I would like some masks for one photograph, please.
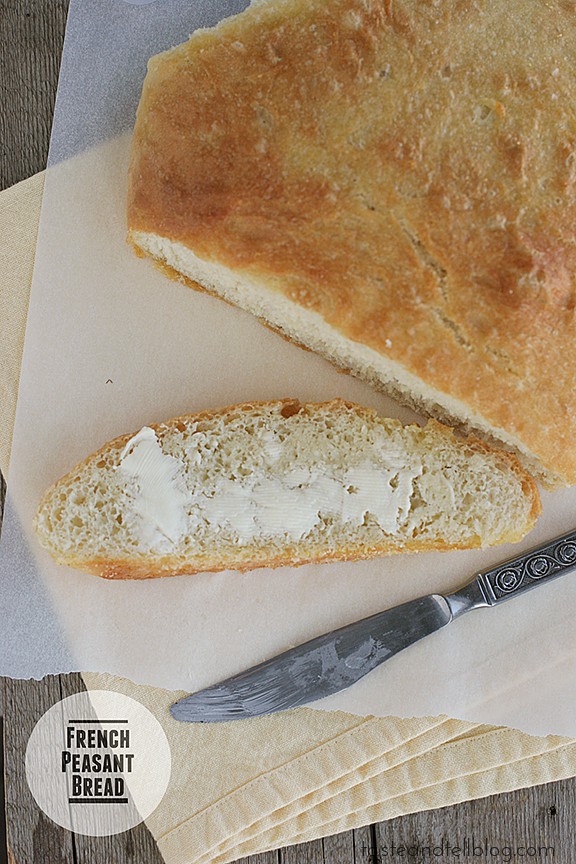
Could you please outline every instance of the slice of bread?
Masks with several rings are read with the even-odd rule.
[[[463,439],[433,420],[425,428],[379,417],[374,411],[340,400],[318,404],[283,401],[250,403],[173,419],[110,442],[50,488],[39,505],[34,524],[41,543],[58,562],[109,578],[146,578],[227,569],[240,570],[336,560],[352,560],[400,552],[480,547],[518,540],[532,528],[541,509],[537,485],[514,457],[473,439]]]
[[[572,108],[576,98],[576,17],[573,3],[500,0],[485,2],[425,2],[413,0],[270,0],[255,4],[150,61],[134,130],[128,193],[129,239],[139,254],[152,257],[165,271],[253,313],[269,326],[415,408],[515,452],[528,470],[549,487],[576,484],[576,194],[576,146]]]

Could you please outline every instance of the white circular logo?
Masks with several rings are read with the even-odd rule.
[[[140,703],[126,695],[106,690],[93,690],[72,695],[58,702],[42,716],[32,731],[26,750],[26,776],[31,791],[40,808],[57,824],[75,833],[93,836],[105,836],[123,832],[138,824],[154,811],[162,799],[169,782],[171,770],[171,755],[168,740],[161,725],[151,712]]]

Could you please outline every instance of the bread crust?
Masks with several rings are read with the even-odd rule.
[[[576,483],[576,282],[576,127],[572,70],[576,61],[576,18],[565,3],[534,4],[523,0],[436,4],[414,0],[274,0],[256,5],[150,62],[135,129],[130,172],[128,217],[130,230],[153,233],[184,244],[205,260],[216,261],[320,315],[347,338],[366,345],[403,366],[428,385],[464,403],[491,425],[519,439],[547,470],[567,484]]]
[[[405,543],[386,537],[377,545],[356,544],[339,546],[329,551],[303,543],[292,543],[280,557],[265,550],[243,549],[235,550],[233,560],[224,556],[162,556],[88,559],[74,554],[64,554],[53,545],[45,532],[40,531],[38,517],[35,526],[41,541],[59,563],[109,579],[142,579],[231,570],[240,572],[260,568],[294,567],[312,563],[360,560],[404,552],[446,551],[482,547],[480,536],[462,543],[450,544],[440,540],[429,542],[417,539]],[[301,411],[313,413],[319,409],[327,413],[346,409],[372,423],[379,417],[376,411],[342,399],[335,399],[325,403],[301,403],[298,399],[289,398],[281,400],[253,401],[187,415],[181,415],[162,423],[149,423],[160,441],[173,430],[190,421],[197,422],[219,415],[259,412],[268,409],[274,409],[288,417]],[[541,512],[541,503],[537,485],[534,480],[523,468],[515,456],[495,448],[476,438],[470,436],[463,440],[471,450],[496,457],[503,467],[511,469],[521,481],[524,494],[530,503],[530,512],[524,524],[504,526],[499,542],[515,542],[521,539],[534,525]],[[136,432],[130,432],[114,439],[89,456],[47,490],[41,500],[37,511],[38,515],[56,490],[71,479],[82,474],[83,469],[114,451],[122,451]],[[434,420],[429,420],[427,427],[443,438],[453,439],[456,435],[455,431]],[[400,421],[392,421],[401,426]]]

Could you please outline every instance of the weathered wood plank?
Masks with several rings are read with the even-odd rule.
[[[550,862],[554,861],[563,864],[576,864],[576,846],[574,842],[574,826],[576,822],[576,782],[571,779],[466,802],[450,807],[413,814],[375,825],[376,850],[381,860],[413,856],[413,860],[439,860],[452,860],[457,853],[447,851],[460,848],[460,858],[476,860],[500,860]]]
[[[235,863],[236,864],[279,864],[279,852],[277,851],[262,853],[250,856]]]
[[[0,0],[0,189],[5,188],[43,169],[46,164],[55,94],[69,0]]]
[[[371,852],[375,849],[375,831],[374,826],[366,826],[353,831],[354,853],[353,860],[355,864],[378,864]]]
[[[3,719],[0,715],[0,864],[7,864],[7,849],[6,826],[6,817],[4,804],[6,799],[5,795],[4,772],[4,747],[3,745],[4,731]],[[0,694],[2,690],[2,685],[0,679]]]
[[[308,843],[300,844],[280,850],[279,864],[324,864],[323,840],[316,840]]]
[[[12,864],[34,864],[42,862],[53,864],[75,864],[72,834],[56,825],[37,806],[27,784],[25,770],[25,755],[28,739],[37,720],[54,704],[60,700],[60,682],[58,676],[49,676],[41,682],[3,679],[5,718],[4,744],[7,830],[7,840]]]
[[[354,836],[352,830],[324,838],[322,842],[324,859],[325,864],[354,864]]]
[[[74,839],[76,859],[76,864],[96,864],[96,862],[114,862],[114,864],[162,864],[163,859],[158,850],[155,841],[143,822],[131,830],[127,832],[109,837],[91,837],[77,834]],[[81,674],[59,675],[61,698],[86,690]]]

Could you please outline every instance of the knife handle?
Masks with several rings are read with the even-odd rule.
[[[477,577],[489,605],[494,605],[516,596],[524,592],[576,569],[576,531],[572,531],[497,566],[480,572]]]

